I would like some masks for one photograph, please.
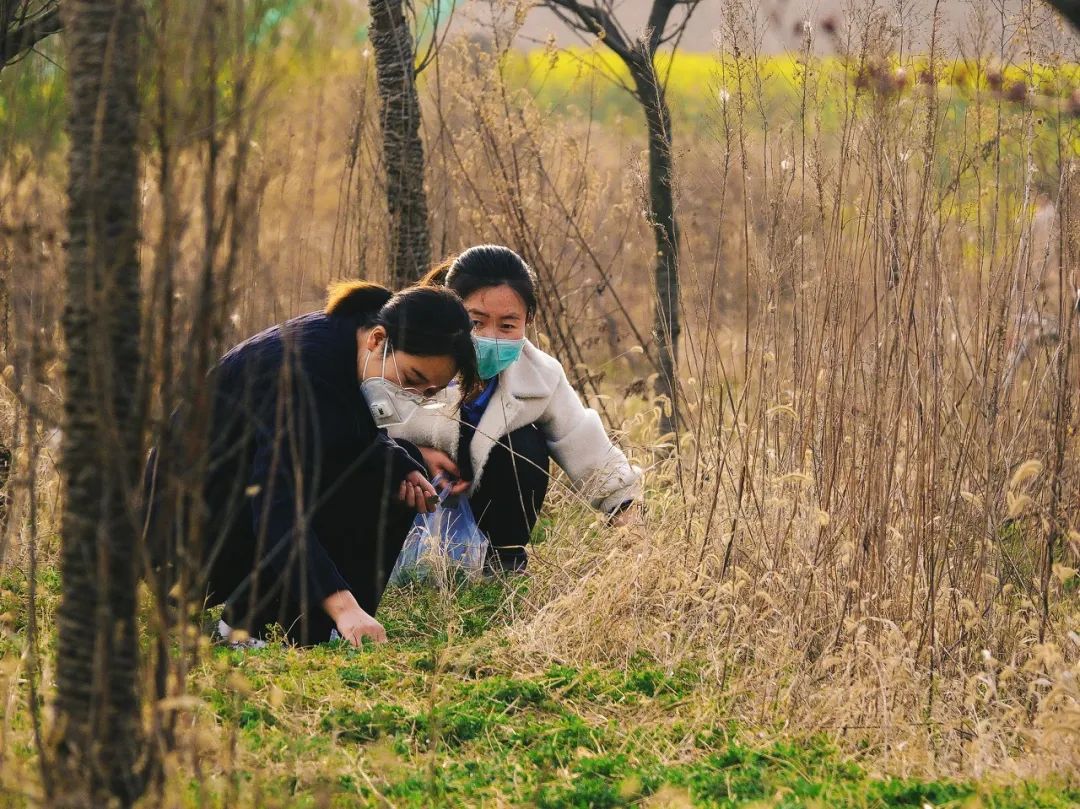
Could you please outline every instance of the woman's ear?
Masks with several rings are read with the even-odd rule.
[[[382,346],[383,341],[387,339],[387,333],[384,327],[380,325],[376,325],[368,331],[365,348],[370,351],[374,351]]]

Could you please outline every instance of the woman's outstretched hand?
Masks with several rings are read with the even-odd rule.
[[[420,451],[432,478],[442,475],[446,478],[450,486],[450,495],[459,495],[469,488],[469,481],[462,480],[459,468],[446,452],[430,447],[419,447]]]
[[[367,637],[377,643],[384,643],[387,639],[386,631],[381,624],[359,606],[353,594],[347,589],[330,594],[323,602],[323,608],[335,623],[338,633],[353,646],[360,646],[363,638]]]
[[[439,498],[437,491],[420,471],[411,471],[399,487],[398,500],[422,514],[434,511],[438,504]]]
[[[643,524],[644,515],[641,503],[636,502],[620,510],[611,517],[611,525],[617,527],[640,528]]]

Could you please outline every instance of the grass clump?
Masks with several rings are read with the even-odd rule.
[[[545,807],[690,806],[711,807],[977,807],[1066,807],[1080,796],[1063,783],[1017,780],[998,786],[963,778],[878,775],[879,757],[872,746],[854,754],[833,735],[792,733],[734,720],[705,660],[666,667],[653,655],[637,654],[622,666],[555,663],[506,666],[500,656],[510,650],[503,632],[507,601],[523,598],[520,586],[487,585],[440,595],[411,588],[394,594],[383,619],[407,630],[386,645],[357,648],[334,642],[303,651],[277,643],[256,651],[215,647],[190,677],[200,706],[189,713],[181,739],[184,760],[169,775],[169,795],[184,796],[178,805],[341,806],[388,804],[404,807],[514,805]],[[30,767],[35,753],[23,711],[10,724],[18,738],[4,748]],[[489,630],[476,636],[463,628],[459,603],[488,615]]]
[[[378,704],[367,710],[359,711],[348,708],[334,708],[319,721],[319,728],[325,732],[332,733],[335,738],[342,741],[360,743],[373,741],[385,735],[393,736],[401,732],[408,732],[412,725],[405,711],[397,705]]]
[[[410,588],[394,594],[384,620],[409,631],[387,644],[356,649],[337,642],[302,651],[278,645],[252,652],[218,651],[195,678],[210,709],[202,718],[237,745],[233,769],[222,768],[222,776],[242,784],[241,793],[292,806],[318,794],[333,806],[387,801],[396,806],[531,805],[541,807],[694,806],[707,807],[974,807],[1067,806],[1078,797],[1063,784],[1017,781],[999,787],[967,779],[878,776],[876,751],[870,746],[863,755],[845,750],[831,734],[795,734],[756,728],[732,719],[704,660],[666,668],[653,655],[637,654],[624,666],[555,663],[511,669],[500,663],[502,601],[522,598],[520,589],[487,584],[442,595]],[[458,603],[484,609],[492,622],[486,634],[470,635],[454,617]],[[229,687],[241,671],[250,691],[240,695]],[[274,708],[273,689],[287,688],[288,696]],[[452,665],[479,656],[481,665]]]

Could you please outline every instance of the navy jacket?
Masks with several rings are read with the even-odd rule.
[[[299,603],[318,603],[331,593],[350,588],[319,538],[319,507],[338,487],[356,479],[358,466],[371,470],[366,479],[381,481],[383,496],[396,491],[407,473],[422,467],[407,451],[376,426],[358,386],[356,324],[351,320],[318,312],[302,316],[259,333],[226,353],[216,369],[213,417],[210,438],[210,465],[205,489],[208,514],[206,562],[214,601],[245,599],[254,585],[260,597],[265,593]],[[373,530],[373,515],[360,513],[360,507],[346,531]],[[370,491],[356,501],[371,503]]]

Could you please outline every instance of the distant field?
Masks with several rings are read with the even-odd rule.
[[[774,128],[799,116],[804,72],[804,58],[794,51],[737,62],[713,54],[684,50],[659,57],[660,70],[667,74],[668,99],[676,125],[695,132],[723,118],[724,100],[736,97],[740,85],[747,97],[746,125],[757,129],[764,118]],[[602,48],[573,47],[565,49],[537,48],[509,51],[502,63],[508,86],[521,88],[551,112],[585,116],[602,123],[637,130],[642,127],[639,106],[622,84],[629,86],[628,72],[614,55]],[[986,104],[1000,97],[1015,107],[1017,99],[1027,99],[1040,109],[1070,117],[1080,114],[1080,63],[999,66],[983,61],[949,59],[940,61],[935,84],[944,103],[964,107],[978,94]],[[64,76],[60,69],[45,62],[30,70],[6,70],[0,78],[0,122],[7,138],[33,144],[36,151],[60,144],[64,111]],[[267,54],[266,69],[272,72],[279,96],[319,82],[362,75],[366,51],[359,46],[321,51],[277,51]],[[844,88],[853,89],[860,82],[859,65],[834,56],[810,58],[810,81],[820,89],[812,116],[823,132],[832,131],[843,110]],[[871,68],[884,70],[892,85],[890,95],[895,100],[925,89],[929,67],[924,53]],[[430,75],[421,77],[422,84],[431,81]]]
[[[658,60],[661,71],[666,73],[670,106],[676,118],[695,123],[721,117],[724,100],[734,98],[740,83],[748,95],[760,94],[765,104],[761,110],[749,109],[748,121],[767,117],[774,126],[783,123],[785,115],[798,115],[805,65],[803,57],[793,52],[737,62],[710,54],[681,51],[671,56],[665,54]],[[556,109],[573,107],[585,112],[591,110],[597,119],[609,122],[619,116],[638,118],[638,106],[618,82],[629,82],[628,72],[615,56],[601,49],[578,48],[558,51],[539,49],[511,54],[505,69],[512,81],[528,89],[540,102]],[[936,86],[948,102],[965,103],[977,92],[986,97],[995,89],[1007,93],[1028,85],[1043,102],[1066,102],[1080,87],[1080,64],[1013,66],[1000,67],[966,60],[946,60],[938,66]],[[809,60],[810,81],[826,89],[822,112],[836,111],[841,89],[860,84],[860,65],[833,56]],[[889,81],[894,100],[925,86],[929,69],[927,56],[920,54],[879,66]]]

